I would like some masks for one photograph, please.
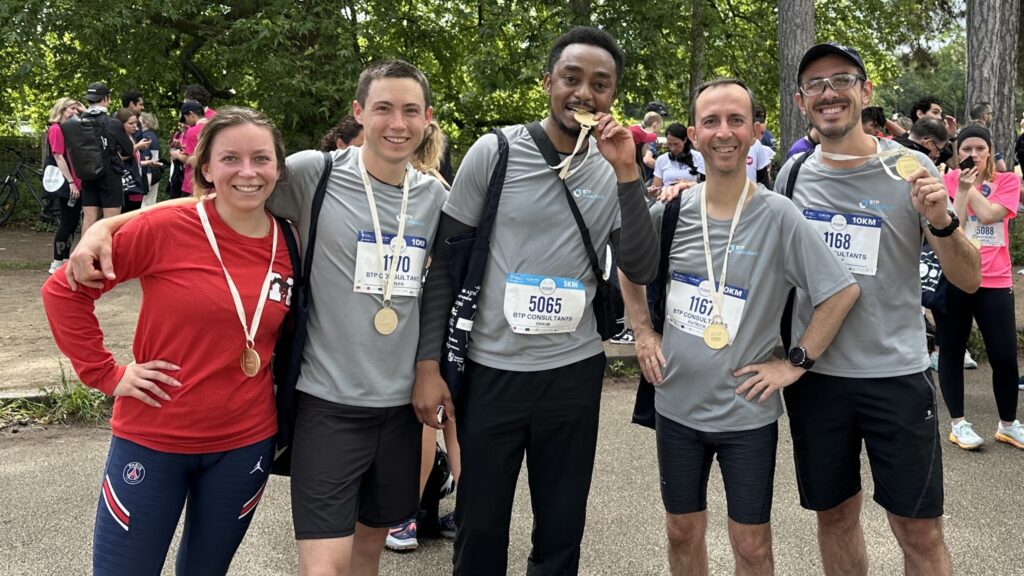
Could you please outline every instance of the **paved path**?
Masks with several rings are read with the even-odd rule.
[[[98,481],[110,433],[101,427],[74,427],[0,434],[0,576],[76,575],[89,573],[91,531],[96,505]],[[632,405],[632,384],[607,380],[603,395],[601,429],[580,574],[627,576],[667,574],[666,548],[657,478],[653,432],[627,424]],[[1020,516],[1024,508],[1024,451],[989,442],[981,452],[966,453],[943,441],[947,494],[946,533],[958,575],[1024,576],[1024,550]],[[788,431],[783,417],[773,519],[777,575],[821,575],[812,514],[798,508]],[[252,576],[295,574],[296,563],[288,503],[288,480],[274,478],[230,574]],[[450,543],[428,540],[417,552],[402,554],[386,552],[380,574],[427,576],[450,574]],[[869,502],[863,515],[872,575],[902,574],[901,554],[891,537],[881,508]],[[708,541],[712,574],[733,574],[733,564],[725,529],[725,506],[717,466],[711,475],[709,500],[710,524]],[[510,574],[524,574],[532,519],[525,480],[520,481],[510,538]],[[967,404],[980,433],[991,439],[995,418],[986,365],[968,373]],[[452,500],[442,501],[442,512],[451,508]],[[946,430],[949,423],[944,417],[940,425]]]

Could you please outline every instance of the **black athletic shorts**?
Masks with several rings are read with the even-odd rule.
[[[111,169],[104,172],[101,177],[89,180],[82,180],[81,197],[81,205],[86,206],[106,208],[123,208],[124,196],[120,174],[114,174],[115,170]]]
[[[379,528],[393,526],[413,516],[418,508],[422,428],[410,404],[389,408],[352,407],[328,401],[300,392],[298,397],[296,426],[293,448],[291,491],[294,528],[297,540],[345,537],[353,534],[357,520],[368,527]]]
[[[656,417],[657,447],[663,504],[669,514],[684,514],[702,511],[707,509],[707,487],[713,458],[717,454],[725,488],[729,518],[738,523],[752,525],[769,523],[771,514],[778,433],[778,422],[751,430],[732,432],[701,432],[664,417],[659,413]]]
[[[874,484],[874,500],[892,514],[910,518],[933,518],[943,515],[943,483],[940,438],[938,430],[935,387],[927,371],[903,376],[871,379],[834,377],[808,372],[799,381],[783,390],[793,441],[797,480],[802,507],[812,510],[821,511],[832,509],[861,491],[860,457],[863,443],[866,447]]]

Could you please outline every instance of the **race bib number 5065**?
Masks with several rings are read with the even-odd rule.
[[[537,334],[571,332],[575,331],[583,315],[586,304],[586,294],[584,282],[578,279],[515,273],[509,272],[506,279],[504,306],[504,314],[513,332],[520,334]]]

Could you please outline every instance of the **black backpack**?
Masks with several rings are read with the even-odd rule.
[[[108,114],[97,112],[85,112],[79,117],[73,116],[63,122],[60,126],[75,174],[83,180],[94,180],[104,175],[110,165],[110,144],[106,132],[106,125],[110,120]]]

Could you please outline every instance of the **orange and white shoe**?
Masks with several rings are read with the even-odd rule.
[[[949,437],[950,441],[965,450],[976,450],[985,442],[973,429],[973,425],[966,420],[962,420],[958,423],[953,425]]]
[[[1024,428],[1019,420],[1015,420],[1010,427],[1005,427],[1000,424],[995,435],[995,440],[1006,443],[1024,450]]]

